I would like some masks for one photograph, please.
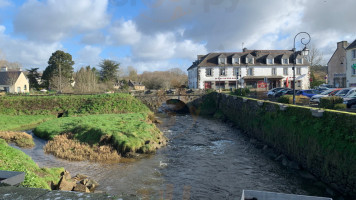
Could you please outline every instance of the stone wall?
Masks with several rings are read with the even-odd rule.
[[[198,100],[191,103],[190,106],[195,108],[195,114],[213,114],[219,113],[224,115],[228,119],[232,121],[251,136],[273,147],[297,162],[303,167],[330,186],[348,196],[354,200],[356,196],[356,128],[354,125],[356,118],[356,114],[329,110],[314,110],[309,107],[296,106],[271,102],[216,93],[211,93]]]

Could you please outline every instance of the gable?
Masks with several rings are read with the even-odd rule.
[[[22,72],[20,71],[8,71],[4,72],[0,72],[0,85],[11,85],[15,84],[19,77]]]

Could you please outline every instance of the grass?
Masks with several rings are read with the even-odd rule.
[[[128,94],[119,93],[119,94],[84,95],[71,95],[49,96],[8,96],[0,97],[0,114],[13,115],[56,115],[59,113],[63,113],[67,116],[94,114],[126,113],[145,112],[150,112],[150,110],[142,103],[139,100]]]
[[[55,118],[55,116],[51,115],[6,115],[0,114],[0,131],[19,130],[24,130],[33,128],[37,125],[47,120]]]
[[[101,143],[110,143],[119,153],[123,155],[129,152],[134,152],[147,153],[155,151],[155,149],[165,144],[166,140],[158,128],[148,120],[149,114],[145,113],[131,113],[129,114],[113,114],[93,115],[77,117],[67,117],[46,121],[34,129],[34,133],[41,138],[52,139],[56,136],[65,133],[74,133],[73,137],[81,142],[82,142],[92,145],[98,145]]]
[[[12,142],[16,144],[17,146],[25,148],[30,148],[35,146],[35,144],[31,135],[25,132],[21,132],[5,131],[0,131],[0,138],[4,139],[6,142],[10,143]]]
[[[20,185],[27,187],[51,189],[48,183],[52,181],[56,183],[58,182],[60,177],[60,173],[65,170],[62,168],[50,168],[52,169],[44,168],[39,168],[37,164],[27,155],[21,151],[17,149],[11,147],[2,139],[0,139],[0,170],[15,171],[25,172],[26,173],[24,182]]]

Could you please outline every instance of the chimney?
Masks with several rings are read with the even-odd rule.
[[[243,48],[243,52],[246,52],[247,50],[247,48]]]
[[[339,49],[340,48],[344,48],[345,50],[348,45],[348,42],[346,41],[341,41],[337,43],[337,48]]]
[[[5,72],[8,71],[8,68],[5,66],[0,68],[2,69],[0,70],[1,72]]]

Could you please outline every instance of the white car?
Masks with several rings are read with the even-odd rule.
[[[269,97],[273,97],[274,93],[280,90],[285,89],[283,88],[274,88],[272,89],[267,92],[267,96]]]
[[[320,103],[320,99],[323,97],[327,97],[328,96],[336,90],[335,88],[331,88],[333,89],[329,89],[325,91],[320,94],[315,95],[310,98],[310,100],[311,102]]]
[[[345,98],[346,98],[352,95],[356,92],[356,88],[349,88],[349,91],[342,97]]]

